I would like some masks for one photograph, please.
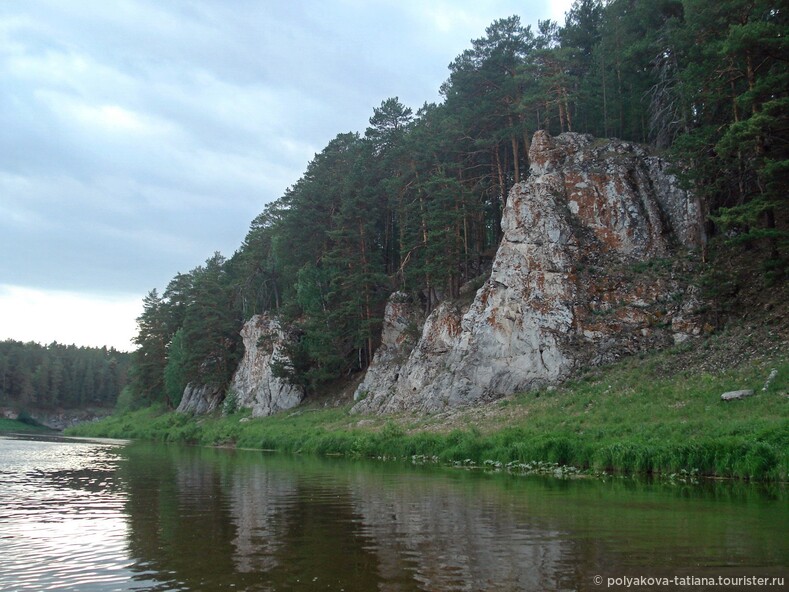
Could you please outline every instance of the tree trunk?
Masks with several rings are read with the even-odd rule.
[[[518,184],[520,181],[519,150],[518,141],[514,133],[511,133],[511,144],[513,157],[514,175],[514,183]],[[513,128],[513,124],[512,117],[508,116],[510,128]]]

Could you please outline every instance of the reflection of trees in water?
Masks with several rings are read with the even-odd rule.
[[[542,479],[490,478],[477,473],[413,471],[393,465],[363,464],[209,449],[134,447],[130,448],[121,476],[129,491],[130,547],[142,568],[156,572],[157,579],[194,589],[222,589],[232,583],[237,589],[262,590],[300,586],[317,589],[409,591],[414,590],[541,589],[548,585],[569,589],[587,588],[589,574],[642,565],[683,565],[687,560],[717,562],[757,556],[776,566],[786,559],[787,545],[776,544],[778,533],[764,533],[771,521],[758,513],[758,504],[746,504],[755,493],[747,488],[740,499],[732,488],[720,491],[632,483],[566,482]],[[756,510],[750,517],[740,515],[745,507]]]
[[[161,447],[134,445],[127,449],[127,461],[120,472],[129,492],[127,507],[130,529],[129,553],[136,559],[140,570],[156,572],[158,580],[171,583],[185,582],[191,585],[200,585],[219,573],[233,573],[233,551],[226,542],[233,536],[232,516],[223,498],[222,484],[216,466],[201,458],[201,449]]]
[[[397,573],[410,572],[418,583],[426,590],[543,590],[547,582],[558,583],[567,567],[560,564],[574,559],[573,547],[558,533],[500,498],[481,480],[458,482],[450,478],[425,478],[419,474],[396,479],[372,479],[359,472],[354,480],[353,489],[357,510],[363,517],[363,531],[375,544],[382,579],[387,580]]]
[[[311,586],[317,589],[375,590],[378,585],[375,555],[366,550],[367,543],[359,532],[360,517],[355,514],[347,484],[333,479],[329,474],[307,470],[299,459],[261,459],[257,462],[240,466],[233,474],[233,481],[229,489],[237,533],[233,542],[236,552],[236,567],[239,572],[266,574],[266,580],[279,586]]]
[[[484,589],[497,582],[514,590],[529,589],[552,575],[563,556],[559,538],[518,521],[510,508],[502,510],[478,488],[460,487],[442,477],[410,474],[393,479],[390,471],[373,471],[348,463],[325,463],[309,459],[265,457],[206,450],[172,448],[166,456],[148,448],[138,461],[130,459],[125,477],[130,483],[131,549],[146,568],[170,575],[171,581],[205,585],[218,580],[248,586],[275,584],[337,585],[352,590]]]
[[[354,515],[347,491],[335,483],[328,486],[299,471],[298,465],[269,464],[256,455],[252,462],[243,462],[232,452],[201,449],[165,448],[164,453],[152,447],[131,447],[123,476],[129,487],[130,550],[142,570],[157,572],[156,579],[191,589],[224,589],[232,583],[236,589],[267,589],[268,585],[284,586],[307,583],[324,588],[329,583],[339,583],[347,590],[375,590],[377,586],[375,556],[365,550],[357,532],[360,519]]]

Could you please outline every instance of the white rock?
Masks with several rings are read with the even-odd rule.
[[[530,177],[511,190],[501,223],[504,236],[494,259],[491,275],[467,308],[445,301],[428,316],[417,344],[397,349],[387,335],[356,395],[358,412],[439,411],[447,407],[470,404],[561,381],[580,365],[605,362],[652,345],[659,337],[650,328],[649,308],[656,306],[668,289],[649,277],[638,286],[627,286],[606,274],[606,266],[614,271],[637,261],[668,254],[672,238],[687,247],[697,247],[702,241],[698,202],[681,189],[660,160],[647,156],[645,148],[626,142],[595,143],[590,136],[566,134],[553,138],[543,131],[535,133],[530,152]],[[586,260],[603,266],[601,274],[581,274]]]
[[[750,389],[740,390],[726,392],[721,395],[721,400],[726,401],[737,400],[752,396],[754,395],[754,391]]]
[[[213,385],[188,383],[185,389],[176,412],[185,413],[191,413],[199,415],[210,413],[217,409],[223,400],[223,393],[221,389]]]
[[[255,315],[242,327],[241,334],[245,350],[244,355],[233,377],[230,388],[237,394],[239,407],[250,408],[253,416],[267,416],[282,410],[294,407],[302,402],[304,395],[303,390],[273,375],[271,363],[284,357],[283,342],[287,337],[277,320],[265,315]]]

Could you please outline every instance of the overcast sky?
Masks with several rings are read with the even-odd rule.
[[[143,296],[154,287],[161,291],[175,274],[193,269],[218,250],[228,257],[240,246],[252,219],[300,177],[309,161],[339,132],[364,131],[372,110],[393,95],[415,110],[427,101],[439,101],[438,87],[448,76],[447,65],[496,19],[518,14],[526,25],[548,17],[561,22],[572,1],[390,0],[1,0],[0,13],[0,338],[130,348]]]

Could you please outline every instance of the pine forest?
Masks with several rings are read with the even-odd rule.
[[[190,272],[177,274],[162,293],[153,289],[145,298],[130,373],[130,392],[139,406],[154,403],[176,406],[187,383],[227,385],[242,353],[239,331],[245,320],[262,311],[278,317],[298,335],[288,352],[291,362],[277,371],[313,395],[326,384],[366,369],[379,340],[383,307],[390,293],[401,291],[420,301],[427,313],[444,299],[457,298],[463,285],[487,273],[501,235],[500,220],[509,190],[527,176],[530,139],[537,129],[556,134],[571,131],[644,143],[679,164],[677,174],[702,200],[710,238],[760,246],[758,265],[767,279],[780,280],[786,270],[789,191],[789,10],[782,3],[763,0],[576,0],[563,24],[545,20],[528,26],[516,16],[496,20],[451,63],[439,103],[410,108],[392,96],[373,109],[367,130],[339,133],[309,164],[300,179],[254,219],[238,251],[226,258],[218,252]],[[94,387],[71,396],[101,397]]]

